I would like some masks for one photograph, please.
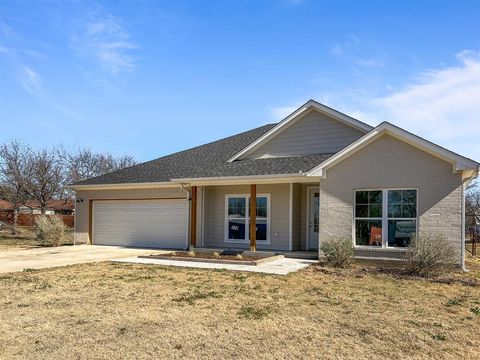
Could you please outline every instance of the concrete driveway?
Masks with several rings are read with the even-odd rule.
[[[149,254],[162,252],[161,250],[149,249],[140,249],[110,246],[81,245],[75,246],[66,246],[54,248],[39,248],[19,250],[0,251],[0,273],[21,271],[27,268],[37,269],[69,265],[74,264],[114,260]]]

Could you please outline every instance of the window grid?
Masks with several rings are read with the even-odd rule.
[[[250,240],[249,228],[250,222],[249,213],[250,215],[250,195],[240,194],[229,194],[225,196],[226,217],[225,215],[225,242],[240,243],[248,243]],[[266,240],[261,240],[257,239],[257,243],[266,244],[270,244],[270,194],[257,194],[257,216],[256,214],[257,223],[266,223],[267,228],[266,235]],[[244,239],[229,239],[229,220],[245,220],[245,234]],[[231,217],[229,214],[229,200],[233,198],[240,198],[245,199],[245,216],[240,218],[238,217]],[[258,206],[258,198],[265,198],[266,202],[265,206]],[[266,207],[266,216],[258,215],[261,210]]]
[[[415,234],[418,234],[418,189],[412,188],[407,188],[403,189],[399,188],[392,188],[390,189],[358,189],[354,190],[354,206],[353,236],[354,246],[359,248],[372,249],[378,248],[385,249],[396,249],[400,250],[405,248],[393,246],[389,246],[388,241],[388,237],[389,221],[399,220],[404,221],[415,221]],[[413,191],[415,194],[415,202],[409,202],[404,204],[415,205],[415,217],[389,217],[389,198],[388,200],[389,191]],[[382,195],[382,217],[377,217],[373,218],[369,217],[358,217],[356,213],[357,211],[357,192],[372,192],[374,191],[381,191]],[[377,221],[381,220],[382,226],[382,246],[378,247],[369,245],[357,245],[357,220],[364,220]],[[363,206],[363,203],[358,204]]]

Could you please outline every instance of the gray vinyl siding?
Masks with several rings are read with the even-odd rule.
[[[251,188],[247,185],[236,185],[234,186],[209,186],[205,187],[204,226],[204,247],[232,248],[249,248],[249,243],[243,243],[245,244],[225,242],[225,196],[228,194],[249,194]],[[271,207],[270,212],[270,245],[257,243],[257,249],[274,250],[289,250],[289,233],[290,229],[289,224],[289,184],[270,184],[268,185],[257,185],[257,194],[270,194]]]
[[[247,158],[255,158],[315,154],[334,153],[355,141],[365,134],[360,131],[331,118],[316,111],[312,111],[292,125],[277,135],[272,139],[250,154]]]
[[[80,190],[76,191],[75,218],[75,239],[76,243],[87,243],[89,240],[88,230],[89,232],[89,200],[102,199],[138,199],[161,198],[187,198],[186,192],[179,187],[170,187],[168,188],[134,189],[108,190]]]
[[[320,181],[320,241],[332,235],[339,235],[352,238],[353,234],[353,206],[355,189],[412,188],[418,189],[418,234],[433,233],[441,234],[454,244],[460,255],[461,243],[461,219],[462,187],[461,174],[453,174],[452,165],[429,154],[388,135],[385,135],[338,164],[327,171],[326,179]],[[392,250],[376,251],[367,251],[381,257],[392,256]]]

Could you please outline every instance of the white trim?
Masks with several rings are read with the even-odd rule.
[[[311,193],[316,190],[318,190],[319,194],[319,210],[320,208],[320,187],[318,186],[309,186],[306,188],[307,194],[307,199],[306,203],[307,207],[306,216],[306,251],[308,251],[312,250],[310,247],[310,219],[311,197]],[[319,235],[320,233],[320,227],[319,229]],[[319,213],[319,217],[321,217],[320,216],[320,212]],[[321,219],[319,218],[319,223]]]
[[[71,185],[67,187],[76,191],[91,190],[109,190],[132,189],[167,188],[178,187],[182,184],[186,184],[199,186],[220,185],[235,185],[250,184],[253,182],[259,184],[270,184],[294,182],[312,182],[312,177],[307,178],[306,173],[293,173],[289,174],[252,175],[248,176],[232,176],[188,178],[175,178],[168,182],[134,183],[110,184],[84,185]]]
[[[458,171],[474,169],[478,168],[478,163],[444,148],[387,122],[383,122],[373,130],[367,134],[351,144],[308,172],[307,176],[319,176],[325,179],[327,170],[350,156],[380,137],[385,134],[390,135],[402,141],[428,153],[452,164],[454,172]]]
[[[283,174],[258,175],[244,176],[234,176],[214,177],[192,178],[178,178],[172,179],[172,182],[181,183],[186,183],[199,186],[224,185],[240,185],[256,183],[257,184],[270,184],[296,182],[312,182],[312,178],[307,178],[305,173],[299,173]]]
[[[225,200],[224,223],[224,243],[249,244],[250,240],[249,235],[249,227],[250,223],[248,214],[249,214],[250,202],[250,194],[244,194],[225,194]],[[241,198],[245,198],[246,205],[245,206],[245,240],[237,239],[228,239],[228,199],[237,197]],[[271,241],[271,193],[261,193],[256,195],[258,199],[258,197],[267,197],[267,229],[266,240],[256,240],[257,244],[266,245],[270,245]]]
[[[292,251],[293,247],[293,183],[290,183],[289,186],[289,247],[289,251]]]
[[[400,247],[388,246],[388,220],[406,220],[415,221],[416,231],[415,229],[417,235],[419,232],[419,189],[415,187],[395,187],[391,188],[363,188],[353,189],[353,206],[352,237],[353,244],[356,249],[367,250],[376,250],[399,251],[397,252],[407,251],[408,247]],[[382,218],[358,218],[362,220],[381,221],[382,225],[382,247],[375,246],[361,245],[356,245],[356,221],[357,219],[355,215],[356,209],[356,191],[382,191]],[[396,190],[416,190],[416,218],[388,218],[388,191],[393,191]]]
[[[77,226],[77,217],[78,219],[77,212],[77,200],[79,200],[76,193],[74,195],[74,226],[73,243],[74,247],[76,244]],[[15,215],[15,211],[14,209],[14,213]]]
[[[165,188],[172,187],[178,187],[179,185],[178,183],[174,183],[170,181],[168,182],[159,182],[137,183],[130,183],[108,184],[100,184],[78,185],[68,185],[67,188],[75,190],[111,190],[119,189],[142,188],[150,188],[167,187]]]
[[[313,100],[309,100],[281,121],[275,126],[239,152],[230,158],[227,162],[231,162],[253,151],[289,127],[309,113],[314,110],[331,117],[345,124],[363,132],[371,131],[373,127],[338,111]]]

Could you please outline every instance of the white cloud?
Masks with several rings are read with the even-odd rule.
[[[22,69],[20,76],[20,82],[23,88],[28,91],[28,92],[33,94],[38,92],[40,89],[41,81],[41,77],[31,68],[25,65]]]
[[[368,97],[368,93],[363,93],[355,99],[355,103],[349,103],[346,99],[352,100],[347,88],[341,97],[341,90],[331,94],[323,94],[313,97],[323,103],[370,124],[375,125],[383,121],[388,121],[440,145],[476,160],[480,160],[480,53],[467,50],[456,55],[456,64],[447,67],[425,70],[412,80],[410,84],[387,95],[374,98]],[[295,110],[302,103],[292,106],[277,106],[269,109],[271,117],[277,121]]]
[[[407,87],[384,97],[371,100],[369,109],[364,110],[367,116],[381,121],[386,120],[394,123],[408,130],[465,154],[480,159],[480,53],[471,51],[464,51],[456,55],[458,65],[425,71]]]
[[[73,43],[74,48],[84,55],[93,57],[106,71],[113,75],[116,75],[129,69],[132,69],[135,65],[135,58],[131,55],[131,51],[139,47],[130,39],[130,35],[121,23],[119,19],[111,15],[108,15],[102,18],[97,17],[93,20],[84,25],[79,36],[75,36]]]

